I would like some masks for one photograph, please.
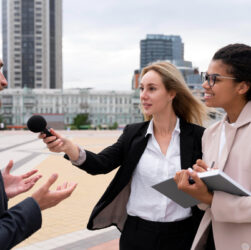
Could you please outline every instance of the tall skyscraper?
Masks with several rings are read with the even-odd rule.
[[[184,58],[184,44],[183,44],[180,36],[169,35],[155,34],[148,34],[146,38],[146,39],[140,41],[140,67],[141,69],[150,63],[159,60],[171,60],[169,61],[178,60],[183,60]]]
[[[32,88],[62,88],[62,0],[2,0],[2,8],[3,56],[4,64],[3,71],[8,80],[10,88],[21,88],[25,87]]]

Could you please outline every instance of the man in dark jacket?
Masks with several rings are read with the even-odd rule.
[[[34,186],[34,185],[41,177],[41,175],[32,176],[38,171],[34,170],[20,176],[16,176],[9,174],[13,164],[11,160],[2,173],[0,172],[0,250],[6,250],[11,248],[31,235],[41,227],[42,221],[41,210],[47,209],[56,205],[63,200],[71,195],[76,186],[76,183],[59,186],[56,191],[50,191],[49,189],[59,176],[57,174],[53,174],[44,185],[32,194],[32,196],[27,198],[21,202],[9,209],[8,208],[8,199],[14,197],[19,194],[27,191]],[[0,92],[7,86],[7,81],[0,71]],[[0,70],[4,64],[0,59]]]

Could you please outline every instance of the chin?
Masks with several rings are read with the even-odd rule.
[[[210,103],[205,103],[207,107],[211,108],[215,108],[220,106]]]

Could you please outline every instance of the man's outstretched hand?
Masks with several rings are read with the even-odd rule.
[[[19,194],[20,194],[27,191],[31,189],[35,184],[42,176],[41,174],[33,176],[39,170],[32,170],[26,173],[19,176],[15,176],[10,174],[10,172],[13,166],[13,161],[11,160],[6,167],[2,172],[3,179],[4,181],[5,191],[7,195],[8,198],[12,198]]]
[[[59,185],[55,191],[50,190],[50,188],[55,181],[57,180],[58,176],[57,174],[52,174],[45,184],[36,191],[34,192],[32,196],[37,202],[40,207],[41,211],[42,210],[55,206],[63,200],[69,197],[76,187],[77,185],[76,183],[72,183],[68,184],[68,182],[66,182],[60,186]]]

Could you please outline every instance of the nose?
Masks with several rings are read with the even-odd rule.
[[[141,89],[140,95],[140,99],[146,99],[147,97],[147,93],[146,89],[142,90]]]
[[[7,87],[8,84],[6,79],[2,73],[1,71],[0,74],[0,90],[1,90],[6,87]]]
[[[210,87],[206,79],[202,84],[202,87],[205,89],[210,89]]]

